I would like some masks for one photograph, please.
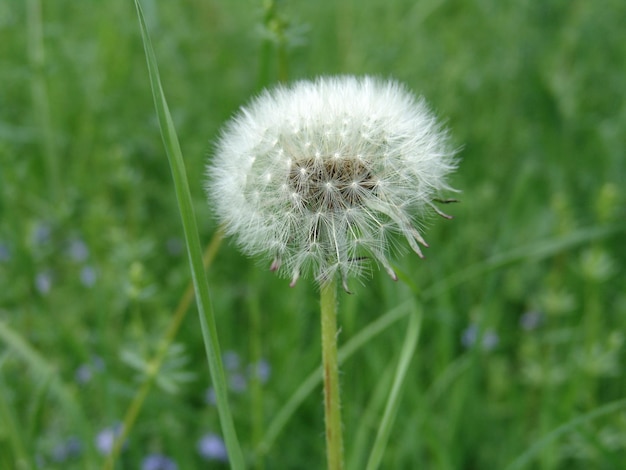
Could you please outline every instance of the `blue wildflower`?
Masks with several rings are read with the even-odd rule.
[[[229,382],[230,388],[233,392],[238,393],[242,393],[246,390],[247,386],[247,379],[243,374],[239,373],[235,373],[230,375],[228,380]]]
[[[523,314],[520,318],[520,325],[523,329],[527,331],[531,331],[536,329],[543,324],[544,318],[543,313],[536,311],[530,311]]]
[[[463,332],[461,336],[461,342],[464,347],[469,348],[475,345],[479,336],[479,329],[477,324],[470,324]],[[499,343],[499,337],[495,331],[490,328],[483,333],[481,343],[483,350],[488,351],[492,351]]]
[[[52,231],[50,224],[43,222],[38,222],[36,225],[32,235],[32,240],[33,244],[37,246],[41,246],[46,244],[50,242]]]
[[[35,280],[35,286],[37,290],[40,294],[45,295],[49,293],[52,287],[52,275],[50,271],[47,270],[37,273]]]
[[[198,441],[197,448],[200,455],[206,460],[213,460],[227,462],[228,458],[226,447],[222,438],[215,434],[210,433],[205,435]]]
[[[205,396],[205,400],[207,404],[215,406],[217,401],[216,399],[216,395],[215,391],[213,387],[209,387],[206,391]]]
[[[76,382],[82,385],[86,384],[92,380],[93,374],[93,370],[89,364],[82,364],[75,370],[75,378]]]
[[[0,241],[0,262],[5,262],[10,260],[11,258],[11,252],[9,246],[5,243]]]
[[[89,249],[86,243],[82,239],[78,238],[74,238],[70,240],[67,250],[69,257],[75,262],[79,263],[84,261],[88,258],[89,254]]]
[[[240,357],[236,352],[232,351],[225,351],[223,355],[223,362],[224,366],[227,371],[232,371],[237,370],[240,366]]]
[[[78,437],[72,435],[63,442],[59,444],[53,449],[51,457],[53,461],[58,462],[64,462],[72,458],[79,456],[82,451],[82,444]]]
[[[178,470],[177,464],[171,459],[161,454],[152,454],[145,457],[142,461],[141,466],[141,470]]]
[[[95,437],[95,445],[99,452],[103,455],[108,455],[112,450],[116,440],[122,432],[122,424],[117,424],[115,425],[104,429]]]
[[[97,272],[92,266],[88,265],[82,268],[80,272],[80,279],[82,284],[87,287],[92,287],[96,283],[97,279]]]
[[[271,366],[269,362],[265,359],[260,359],[256,364],[254,363],[248,365],[248,374],[251,378],[255,378],[259,380],[259,382],[265,384],[269,379],[271,375]]]

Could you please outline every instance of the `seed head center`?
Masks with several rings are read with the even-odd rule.
[[[368,194],[374,192],[376,185],[376,180],[363,160],[348,157],[344,158],[336,158],[318,159],[314,158],[296,159],[289,171],[288,183],[292,190],[300,195],[305,207],[312,212],[342,210],[360,205]]]

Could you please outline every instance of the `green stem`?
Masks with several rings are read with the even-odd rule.
[[[156,58],[149,36],[142,9],[139,0],[134,0],[138,16],[154,101],[162,137],[170,165],[187,248],[187,252],[195,291],[201,329],[210,373],[216,396],[217,408],[231,468],[235,470],[245,469],[245,459],[236,432],[232,415],[228,401],[227,384],[221,356],[216,324],[206,274],[204,270],[196,220],[182,153],[169,108],[167,104],[160,79]]]
[[[55,145],[55,137],[51,118],[49,98],[45,74],[45,54],[41,0],[29,0],[27,4],[28,50],[29,63],[32,71],[31,88],[36,123],[42,152],[44,160],[44,166],[49,194],[52,200],[58,203],[62,187],[60,180],[60,174]]]
[[[335,282],[331,280],[321,285],[321,324],[324,385],[325,420],[328,470],[339,470],[343,468],[343,447],[341,413],[337,349],[337,309],[336,286]]]

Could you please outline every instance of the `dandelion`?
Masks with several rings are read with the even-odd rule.
[[[422,218],[429,210],[446,217],[434,204],[443,190],[450,189],[445,178],[456,166],[445,132],[424,103],[396,82],[346,76],[298,82],[290,87],[281,87],[265,92],[240,111],[227,125],[217,145],[216,155],[208,169],[209,178],[208,191],[218,217],[224,223],[227,233],[235,236],[243,251],[251,255],[269,254],[272,270],[291,278],[292,287],[301,276],[312,271],[320,284],[340,274],[346,292],[348,276],[361,274],[368,258],[377,261],[393,279],[398,279],[388,258],[393,233],[401,233],[418,256],[422,257],[421,246],[428,246],[421,234]]]
[[[241,110],[226,126],[217,144],[216,153],[208,169],[208,194],[227,234],[234,236],[244,252],[250,255],[265,255],[271,260],[270,269],[290,279],[293,287],[300,277],[312,273],[320,286],[321,321],[327,455],[329,469],[343,468],[343,448],[338,371],[335,279],[339,278],[348,293],[348,278],[368,272],[369,259],[383,267],[392,279],[398,279],[388,256],[397,235],[401,235],[419,257],[423,257],[421,246],[428,246],[422,235],[423,218],[431,212],[450,219],[434,203],[453,201],[439,199],[441,192],[451,189],[445,178],[457,166],[445,132],[422,99],[418,99],[398,82],[345,76],[300,82],[266,91]]]

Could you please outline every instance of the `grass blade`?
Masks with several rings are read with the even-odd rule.
[[[299,387],[274,417],[267,429],[264,437],[257,448],[257,452],[261,455],[267,453],[286,424],[297,409],[317,386],[322,383],[322,368],[318,367],[306,377]],[[341,365],[362,347],[387,328],[408,314],[409,301],[407,301],[394,308],[365,327],[343,346],[338,349],[338,361]]]
[[[216,395],[217,406],[225,442],[228,452],[231,467],[235,469],[245,468],[243,455],[236,433],[227,397],[227,385],[223,368],[216,326],[211,304],[208,285],[202,259],[202,253],[193,206],[181,150],[161,84],[156,60],[139,0],[135,1],[146,57],[150,81],[157,115],[165,148],[172,173],[180,213],[183,225],[184,233],[194,286],[196,291],[196,297],[201,326],[212,382]]]
[[[380,465],[398,409],[400,400],[400,393],[405,380],[409,365],[413,356],[418,342],[422,319],[421,310],[416,309],[413,305],[413,311],[409,321],[409,325],[398,363],[393,383],[383,415],[367,465],[367,470],[376,470]]]
[[[597,418],[626,409],[626,399],[622,399],[599,407],[585,414],[579,416],[559,426],[549,433],[537,441],[528,449],[504,469],[507,470],[519,470],[529,466],[535,456],[544,448],[562,436],[582,425],[592,421]]]

